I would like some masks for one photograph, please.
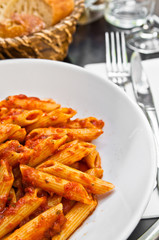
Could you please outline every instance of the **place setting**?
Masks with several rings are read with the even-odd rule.
[[[159,8],[158,1],[144,0],[68,0],[64,1],[46,0],[0,0],[0,70],[1,74],[0,103],[0,220],[0,240],[68,240],[95,240],[99,238],[103,240],[156,240],[159,236],[159,119],[159,83],[158,79],[159,47]]]

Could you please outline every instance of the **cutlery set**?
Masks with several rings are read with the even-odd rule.
[[[157,168],[156,172],[157,174],[156,179],[156,183],[155,187],[159,188],[159,157],[158,153],[159,149],[159,123],[151,90],[148,79],[144,71],[142,66],[140,54],[136,52],[132,54],[130,62],[130,67],[129,67],[127,55],[126,46],[125,36],[123,32],[110,33],[106,32],[105,35],[106,57],[106,65],[107,75],[109,80],[116,84],[126,92],[127,92],[127,84],[131,85],[132,91],[133,91],[134,99],[140,107],[144,113],[151,127],[153,133],[156,146],[157,164]],[[150,227],[138,240],[155,240],[159,238],[159,219],[155,224]]]

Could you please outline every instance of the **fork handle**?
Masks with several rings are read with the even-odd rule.
[[[143,235],[139,238],[136,240],[157,240],[159,236],[159,220],[157,220]]]

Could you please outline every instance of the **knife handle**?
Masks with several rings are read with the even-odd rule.
[[[159,235],[159,220],[157,220],[143,235],[139,238],[136,240],[157,240]]]

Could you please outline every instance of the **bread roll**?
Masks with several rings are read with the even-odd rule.
[[[0,24],[0,37],[5,38],[13,38],[13,37],[26,35],[39,31],[44,28],[45,28],[45,23],[38,17],[32,15],[24,14],[18,15],[20,14],[15,13],[11,18],[12,19],[7,19],[1,23]]]
[[[55,24],[59,22],[60,20],[64,18],[72,12],[74,8],[74,0],[8,0],[8,2],[3,12],[3,17],[6,18],[10,18],[12,17],[14,13],[22,14],[23,13],[31,15],[34,15],[40,18],[45,22],[46,26],[50,26]]]
[[[7,0],[0,0],[0,20],[3,19],[3,16],[5,8],[6,8],[9,1]]]

